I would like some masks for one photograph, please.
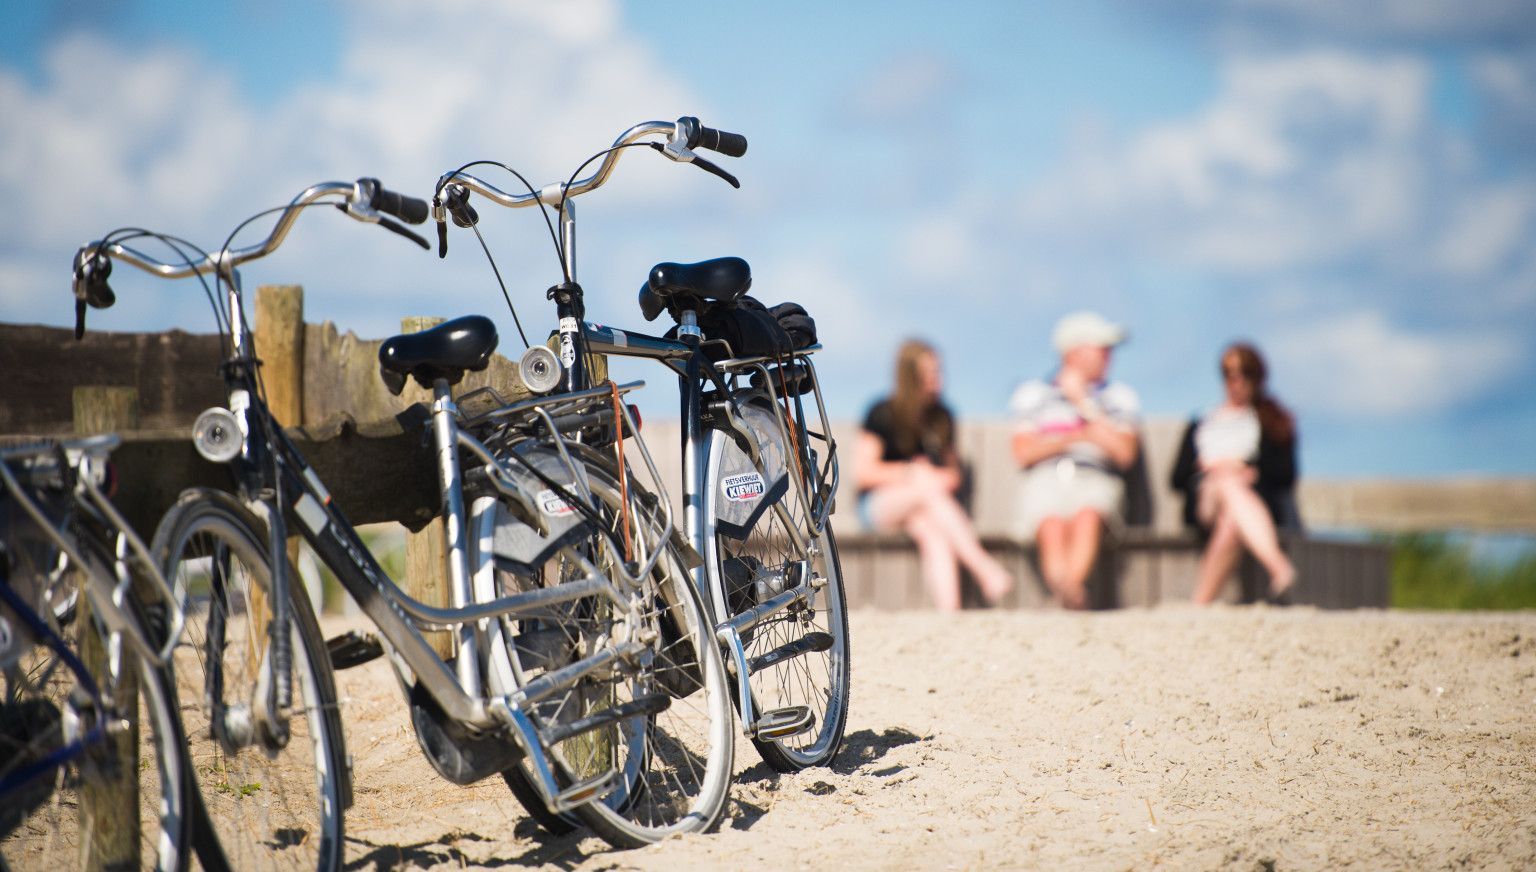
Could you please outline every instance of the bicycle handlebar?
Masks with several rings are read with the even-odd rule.
[[[693,153],[695,147],[710,149],[734,157],[742,156],[748,150],[745,136],[705,127],[695,117],[685,116],[676,122],[648,121],[634,125],[616,138],[596,171],[586,178],[569,183],[559,182],[548,185],[534,192],[517,194],[507,192],[467,172],[455,171],[443,174],[436,184],[431,216],[440,223],[446,221],[451,211],[457,224],[467,206],[460,195],[457,203],[442,204],[441,191],[456,185],[468,191],[475,191],[501,206],[519,208],[539,204],[558,207],[563,199],[569,199],[594,190],[606,182],[625,147],[651,136],[666,135],[666,145],[655,144],[670,160],[692,163],[724,177],[739,187],[726,173]]]
[[[238,249],[224,249],[192,263],[166,263],[122,243],[97,240],[82,247],[76,254],[77,297],[99,309],[112,305],[109,298],[102,306],[86,294],[94,291],[99,299],[111,267],[104,258],[120,260],[163,278],[172,279],[216,273],[268,255],[280,246],[303,208],[328,198],[338,198],[343,209],[351,218],[368,223],[381,223],[384,219],[377,213],[382,212],[418,225],[427,219],[427,202],[384,189],[377,179],[363,178],[353,182],[327,182],[312,186],[299,194],[284,208],[270,234],[261,242]]]

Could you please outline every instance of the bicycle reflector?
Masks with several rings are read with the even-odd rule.
[[[561,364],[551,349],[541,345],[535,345],[528,348],[519,360],[519,374],[524,384],[532,393],[543,394],[553,389],[559,384],[563,374]]]
[[[229,410],[219,407],[212,407],[201,413],[193,425],[193,439],[195,448],[202,457],[211,462],[227,463],[241,453],[243,438],[236,418]]]

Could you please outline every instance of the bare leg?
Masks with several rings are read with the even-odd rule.
[[[1201,559],[1197,586],[1193,596],[1193,602],[1200,605],[1207,605],[1216,599],[1234,567],[1241,553],[1242,543],[1235,523],[1229,514],[1222,512],[1217,522]]]
[[[959,577],[956,556],[944,532],[929,521],[926,511],[918,511],[909,515],[903,528],[917,545],[924,582],[937,609],[941,611],[957,611],[961,604]]]
[[[1057,517],[1051,517],[1042,522],[1037,537],[1041,566],[1047,585],[1051,588],[1066,609],[1080,609],[1086,606],[1082,584],[1073,580],[1073,537],[1070,521]]]
[[[1049,517],[1041,522],[1036,535],[1036,543],[1043,580],[1065,607],[1072,608],[1077,607],[1070,601],[1071,591],[1066,585],[1067,571],[1067,521],[1058,517]]]
[[[1235,479],[1227,479],[1222,482],[1221,503],[1221,515],[1230,516],[1243,542],[1270,574],[1271,582],[1271,594],[1278,595],[1283,593],[1295,582],[1295,569],[1279,546],[1276,530],[1267,509],[1257,494],[1244,483]]]
[[[1081,509],[1066,523],[1065,555],[1062,581],[1064,588],[1071,592],[1069,597],[1063,600],[1075,603],[1069,607],[1080,608],[1086,606],[1086,582],[1098,554],[1103,528],[1098,514],[1090,509]]]
[[[924,515],[932,524],[946,535],[950,546],[964,566],[974,573],[988,602],[994,603],[1010,590],[1013,584],[1011,573],[982,547],[969,518],[952,496],[945,492],[938,492],[925,506]]]

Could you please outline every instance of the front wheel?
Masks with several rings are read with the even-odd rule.
[[[235,869],[335,869],[342,857],[342,769],[345,757],[332,670],[316,619],[305,596],[294,596],[290,601],[293,695],[294,703],[286,745],[267,739],[253,716],[253,701],[262,690],[269,649],[271,571],[264,524],[231,496],[210,489],[186,492],[160,523],[152,549],[168,580],[189,592],[186,628],[173,656],[172,668],[189,746],[193,778],[218,845],[203,840],[196,846],[205,866],[217,866],[219,858],[201,856],[220,849],[226,866]]]

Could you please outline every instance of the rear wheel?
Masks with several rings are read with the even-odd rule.
[[[226,863],[233,869],[333,869],[341,865],[344,750],[332,671],[320,631],[306,596],[297,595],[290,602],[294,708],[285,745],[263,736],[252,713],[269,648],[271,574],[264,524],[232,497],[216,491],[189,491],[163,519],[152,547],[168,579],[191,594],[185,631],[172,663],[196,786]],[[217,858],[202,857],[205,866],[217,865]],[[200,854],[214,847],[200,842]]]
[[[588,463],[587,476],[614,537],[597,536],[586,547],[565,549],[545,565],[542,583],[565,581],[597,569],[616,584],[635,605],[633,612],[615,608],[606,601],[577,602],[565,607],[556,620],[504,621],[513,642],[490,653],[507,655],[511,674],[522,684],[575,658],[576,654],[621,638],[641,640],[647,646],[638,661],[606,677],[592,676],[537,706],[530,712],[545,730],[558,734],[580,719],[617,709],[630,715],[555,741],[548,748],[563,788],[613,771],[617,776],[611,792],[564,815],[535,811],[535,817],[550,831],[567,831],[579,819],[617,847],[639,847],[678,832],[698,832],[714,827],[724,810],[733,759],[732,719],[724,670],[684,562],[673,542],[663,539],[632,482],[630,488],[631,539],[637,564],[660,550],[654,569],[634,587],[618,573],[616,544],[623,541],[620,488],[605,463]],[[538,796],[526,771],[507,775],[515,794]],[[529,582],[510,573],[498,573],[503,585],[524,586]],[[494,682],[497,669],[487,670]]]
[[[759,719],[770,712],[783,722],[800,723],[800,731],[776,737],[753,738],[753,743],[766,763],[778,772],[790,772],[830,762],[842,743],[850,694],[849,632],[844,589],[836,543],[829,524],[802,549],[796,546],[786,524],[809,536],[802,506],[793,486],[740,537],[718,532],[711,539],[712,553],[705,555],[712,574],[711,589],[723,617],[734,616],[788,589],[809,581],[813,593],[803,602],[775,614],[742,634],[753,706]],[[712,440],[707,479],[706,520],[719,518],[722,500],[727,500],[722,461],[728,451],[739,450],[725,433],[716,432]],[[791,459],[787,475],[797,475]]]

